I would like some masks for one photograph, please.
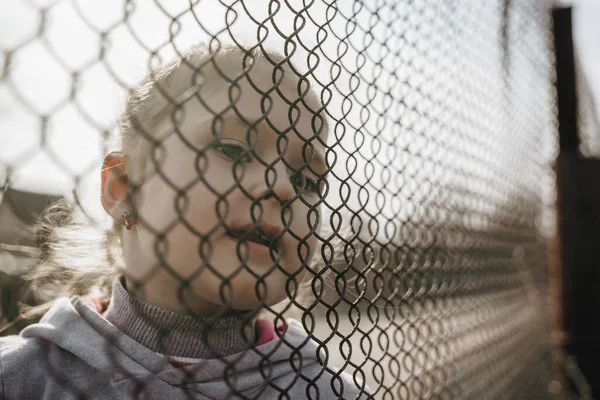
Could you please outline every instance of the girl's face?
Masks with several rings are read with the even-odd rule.
[[[230,92],[230,84],[223,81],[219,89],[199,93],[204,103],[195,98],[187,102],[179,111],[164,118],[155,128],[161,142],[151,153],[146,170],[148,174],[133,195],[140,230],[124,231],[127,269],[141,280],[151,279],[157,271],[163,283],[160,290],[175,303],[184,301],[186,309],[196,310],[199,304],[228,305],[237,309],[253,309],[264,303],[272,306],[296,290],[292,277],[300,284],[306,272],[306,266],[316,251],[317,240],[313,233],[317,230],[320,218],[316,208],[325,185],[318,178],[326,173],[323,146],[315,136],[322,122],[298,98],[296,82],[283,82],[275,92],[269,74],[264,73],[238,82],[239,88]],[[320,104],[312,93],[303,100],[313,110],[320,109]],[[270,248],[254,241],[261,229],[270,242]],[[264,98],[255,87],[264,92],[270,91],[270,100]],[[291,112],[290,102],[298,102],[297,109]],[[241,237],[253,232],[244,245]],[[326,140],[323,131],[320,138]]]

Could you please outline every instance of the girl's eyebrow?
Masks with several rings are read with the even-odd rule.
[[[313,170],[318,173],[323,175],[327,172],[327,168],[324,156],[324,152],[319,150],[317,146],[315,145],[314,140],[310,143],[313,144],[314,150],[312,157],[310,160],[310,164]],[[225,126],[224,131],[228,130],[227,126],[233,124],[236,128],[240,128],[245,134],[248,131],[250,124],[243,121],[237,116],[231,116],[223,118]],[[270,127],[266,126],[266,129],[260,129],[261,132],[265,131],[269,131],[278,136],[278,133],[272,130]],[[259,124],[253,125],[253,129],[258,130],[258,125],[264,125],[264,122],[260,122]],[[298,160],[304,160],[304,156],[299,154]],[[311,157],[307,156],[307,161]],[[303,143],[300,147],[304,147]]]

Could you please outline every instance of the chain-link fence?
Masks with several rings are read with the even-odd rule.
[[[31,316],[46,310],[44,303],[58,296],[79,295],[111,322],[109,327],[80,309],[80,303],[55,303],[46,323],[29,327],[24,340],[43,343],[23,356],[43,355],[45,397],[127,396],[148,398],[356,398],[533,399],[550,397],[551,368],[545,237],[554,232],[552,160],[556,152],[556,119],[550,2],[526,0],[394,1],[120,1],[30,1],[0,3],[0,155],[6,188],[0,218],[5,323],[16,319],[18,298],[33,306]],[[86,330],[68,329],[64,341],[43,330],[73,306],[86,322]],[[65,198],[47,213],[35,232],[26,213],[39,215],[48,195]],[[5,398],[31,393],[9,381],[16,378],[5,370]],[[8,349],[16,370],[27,361]],[[20,320],[4,333],[14,333],[29,322]]]

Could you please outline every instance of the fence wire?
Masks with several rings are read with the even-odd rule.
[[[550,324],[546,305],[547,279],[546,237],[554,230],[552,159],[556,151],[556,120],[550,2],[541,0],[373,1],[102,1],[29,1],[0,3],[0,159],[5,184],[0,223],[4,323],[17,317],[17,300],[36,306],[59,295],[89,296],[92,289],[110,297],[114,273],[98,273],[98,263],[110,263],[134,274],[126,290],[154,300],[169,281],[181,311],[193,314],[219,303],[235,310],[253,309],[279,327],[288,315],[296,319],[310,340],[301,343],[277,336],[290,350],[289,364],[311,352],[320,365],[316,376],[293,366],[294,384],[283,383],[262,372],[263,391],[244,393],[230,377],[241,364],[237,357],[224,358],[222,388],[211,395],[227,398],[288,398],[292,385],[306,387],[301,398],[337,398],[414,399],[539,399],[551,397]],[[119,179],[128,185],[126,219],[118,205],[101,206],[100,167],[110,150],[122,151],[126,158],[105,162],[106,180]],[[50,368],[49,380],[55,379],[65,399],[97,395],[100,386],[66,379],[59,368]],[[69,260],[67,249],[49,244],[61,234],[83,247],[98,243],[105,246],[102,258],[85,258],[83,249]],[[54,230],[24,234],[43,208],[58,197],[65,198],[57,217],[45,217]],[[251,233],[262,222],[272,251],[257,256]],[[130,396],[152,397],[153,385],[144,377],[134,378]],[[169,333],[156,327],[156,352],[167,352]],[[57,275],[48,268],[58,259],[72,263]],[[273,354],[260,353],[260,371],[273,365]],[[182,377],[190,387],[202,370],[202,364]],[[199,359],[227,356],[223,348],[212,348]],[[22,273],[38,269],[37,281],[22,281]],[[116,375],[124,366],[108,347]],[[21,321],[7,333],[15,333],[29,322]],[[88,229],[68,236],[72,225]],[[132,259],[144,265],[132,273]],[[239,237],[226,243],[224,232]],[[205,389],[189,391],[191,399]],[[122,226],[135,221],[134,230]]]

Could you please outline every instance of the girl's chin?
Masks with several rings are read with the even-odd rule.
[[[254,310],[258,310],[263,308],[267,306],[270,307],[275,305],[289,298],[285,295],[264,299],[258,300],[255,295],[233,299],[232,303],[227,306],[231,308],[237,310],[243,310],[247,311]]]
[[[248,263],[248,268],[252,270],[252,273],[247,270],[238,272],[233,279],[229,280],[229,284],[220,289],[219,282],[213,275],[210,280],[202,275],[197,276],[192,286],[199,299],[198,303],[207,302],[219,307],[226,307],[238,310],[253,310],[275,305],[287,299],[286,286],[293,290],[296,285],[290,284],[285,274],[278,270],[272,271],[267,275],[266,268],[270,270],[273,266],[252,265],[255,263]],[[220,271],[223,275],[230,276],[235,271]],[[264,277],[259,281],[254,274]]]
[[[252,288],[247,295],[233,296],[232,300],[230,304],[223,304],[224,307],[228,307],[237,310],[259,310],[265,307],[270,307],[282,302],[289,298],[283,289],[277,293],[269,294],[266,298],[258,299],[254,288]],[[285,288],[285,283],[278,284],[278,288]]]

